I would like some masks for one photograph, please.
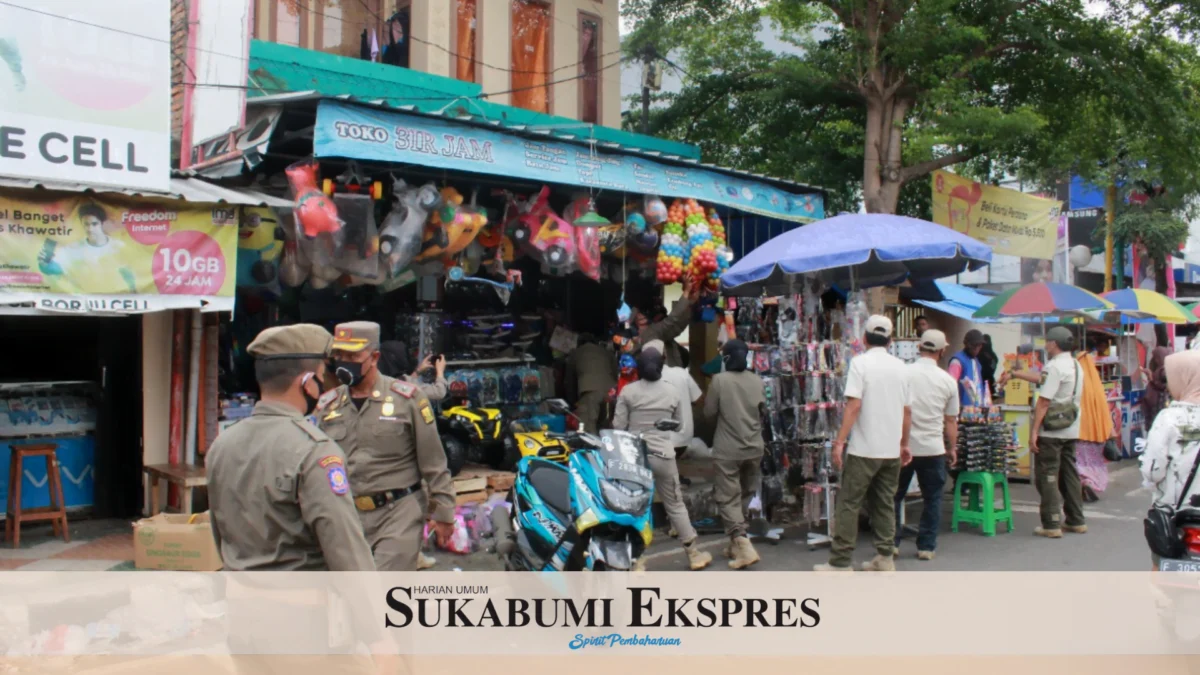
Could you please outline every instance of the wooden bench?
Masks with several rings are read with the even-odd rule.
[[[62,488],[60,471],[56,456],[57,443],[46,444],[10,445],[9,489],[5,525],[5,540],[11,542],[13,548],[19,548],[21,524],[25,522],[50,520],[55,535],[63,537],[64,541],[69,542],[68,524]],[[22,509],[21,502],[25,459],[43,457],[47,470],[47,485],[49,490],[50,506]]]
[[[182,494],[181,501],[181,513],[192,515],[192,492],[193,488],[207,487],[206,467],[183,464],[162,464],[144,466],[144,471],[150,482],[150,517],[160,512],[159,495],[159,488],[160,480],[164,480],[169,484],[174,484],[180,486]]]

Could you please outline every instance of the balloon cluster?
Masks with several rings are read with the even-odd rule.
[[[663,228],[657,263],[657,281],[664,285],[675,283],[682,277],[690,252],[689,248],[685,244],[685,224],[686,215],[683,203],[677,200],[671,206],[668,211],[668,216]]]
[[[733,253],[727,242],[725,228],[715,208],[710,207],[707,211],[707,219],[713,242],[715,246],[717,269],[710,274],[710,282],[714,287],[717,281],[733,262]]]

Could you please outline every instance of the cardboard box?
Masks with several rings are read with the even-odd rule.
[[[191,516],[172,514],[159,514],[134,523],[135,568],[140,569],[188,571],[216,571],[222,567],[213,536],[207,512]]]

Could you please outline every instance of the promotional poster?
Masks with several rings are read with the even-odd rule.
[[[19,198],[16,193],[0,191],[0,291],[9,302],[36,302],[39,308],[50,311],[132,313],[177,308],[199,308],[210,311],[232,310],[234,298],[236,252],[238,239],[238,207],[225,206],[209,208],[179,202],[135,200],[115,196],[50,193],[36,200]]]
[[[1028,195],[1018,191],[982,184],[946,171],[935,171],[932,180],[932,206],[934,222],[946,226],[991,246],[994,253],[1030,258],[1050,260],[1054,257],[1062,205],[1060,201]]]

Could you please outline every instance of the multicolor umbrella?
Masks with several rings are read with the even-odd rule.
[[[1099,296],[1080,288],[1060,283],[1038,282],[1001,293],[974,312],[973,318],[997,318],[1027,316],[1060,316],[1079,313],[1090,310],[1104,310],[1113,308],[1113,304]]]
[[[1106,293],[1102,297],[1113,304],[1113,309],[1121,313],[1143,318],[1149,318],[1163,323],[1182,324],[1195,322],[1198,318],[1185,307],[1173,299],[1154,291],[1143,289],[1123,289]]]
[[[1185,306],[1188,311],[1190,315],[1196,319],[1200,319],[1200,302],[1198,302]]]

